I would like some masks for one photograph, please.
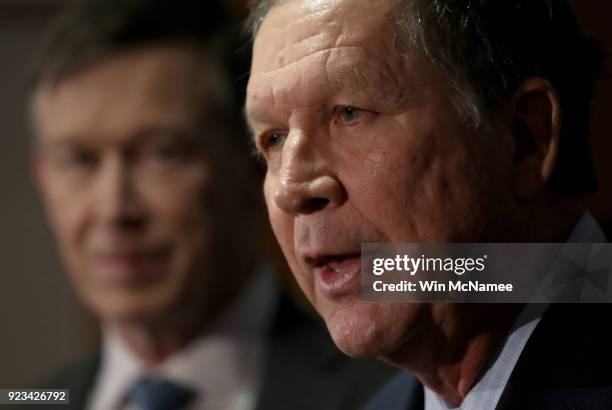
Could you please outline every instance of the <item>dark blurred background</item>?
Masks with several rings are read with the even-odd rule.
[[[0,388],[25,387],[35,381],[43,379],[61,364],[79,357],[91,348],[95,340],[95,324],[78,306],[66,281],[29,174],[28,163],[28,133],[26,109],[27,66],[41,35],[43,27],[63,0],[0,0],[0,126],[2,141],[0,152],[0,185],[2,192],[0,199],[0,250],[2,273],[0,286]],[[592,148],[600,190],[589,199],[591,211],[608,230],[608,235],[612,237],[612,99],[612,60],[608,57],[605,76],[599,83],[592,118]],[[600,40],[608,54],[612,54],[612,0],[578,0],[575,6],[585,31]],[[244,0],[225,0],[228,12],[240,17],[245,14]]]

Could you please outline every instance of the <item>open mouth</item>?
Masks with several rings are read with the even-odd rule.
[[[318,288],[331,297],[336,297],[352,293],[358,292],[360,288],[360,281],[359,279],[361,268],[360,254],[349,254],[345,255],[326,256],[320,259],[320,262],[315,269],[315,282]]]

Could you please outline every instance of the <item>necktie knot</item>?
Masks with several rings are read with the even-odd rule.
[[[162,379],[149,377],[144,377],[137,381],[129,390],[127,396],[128,403],[135,405],[140,410],[178,410],[183,408],[195,396],[195,392],[191,389]]]

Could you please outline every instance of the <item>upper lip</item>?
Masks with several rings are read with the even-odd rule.
[[[324,266],[333,261],[339,261],[352,258],[360,258],[360,252],[348,252],[346,253],[327,254],[321,253],[317,253],[303,254],[302,259],[308,267],[313,268],[320,268]]]

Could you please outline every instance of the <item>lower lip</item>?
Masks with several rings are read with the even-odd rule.
[[[315,280],[318,287],[326,294],[331,297],[336,297],[348,294],[353,294],[360,290],[360,283],[359,279],[361,268],[361,263],[359,255],[352,257],[348,257],[339,263],[340,269],[334,270],[328,266],[324,266],[315,270]]]

